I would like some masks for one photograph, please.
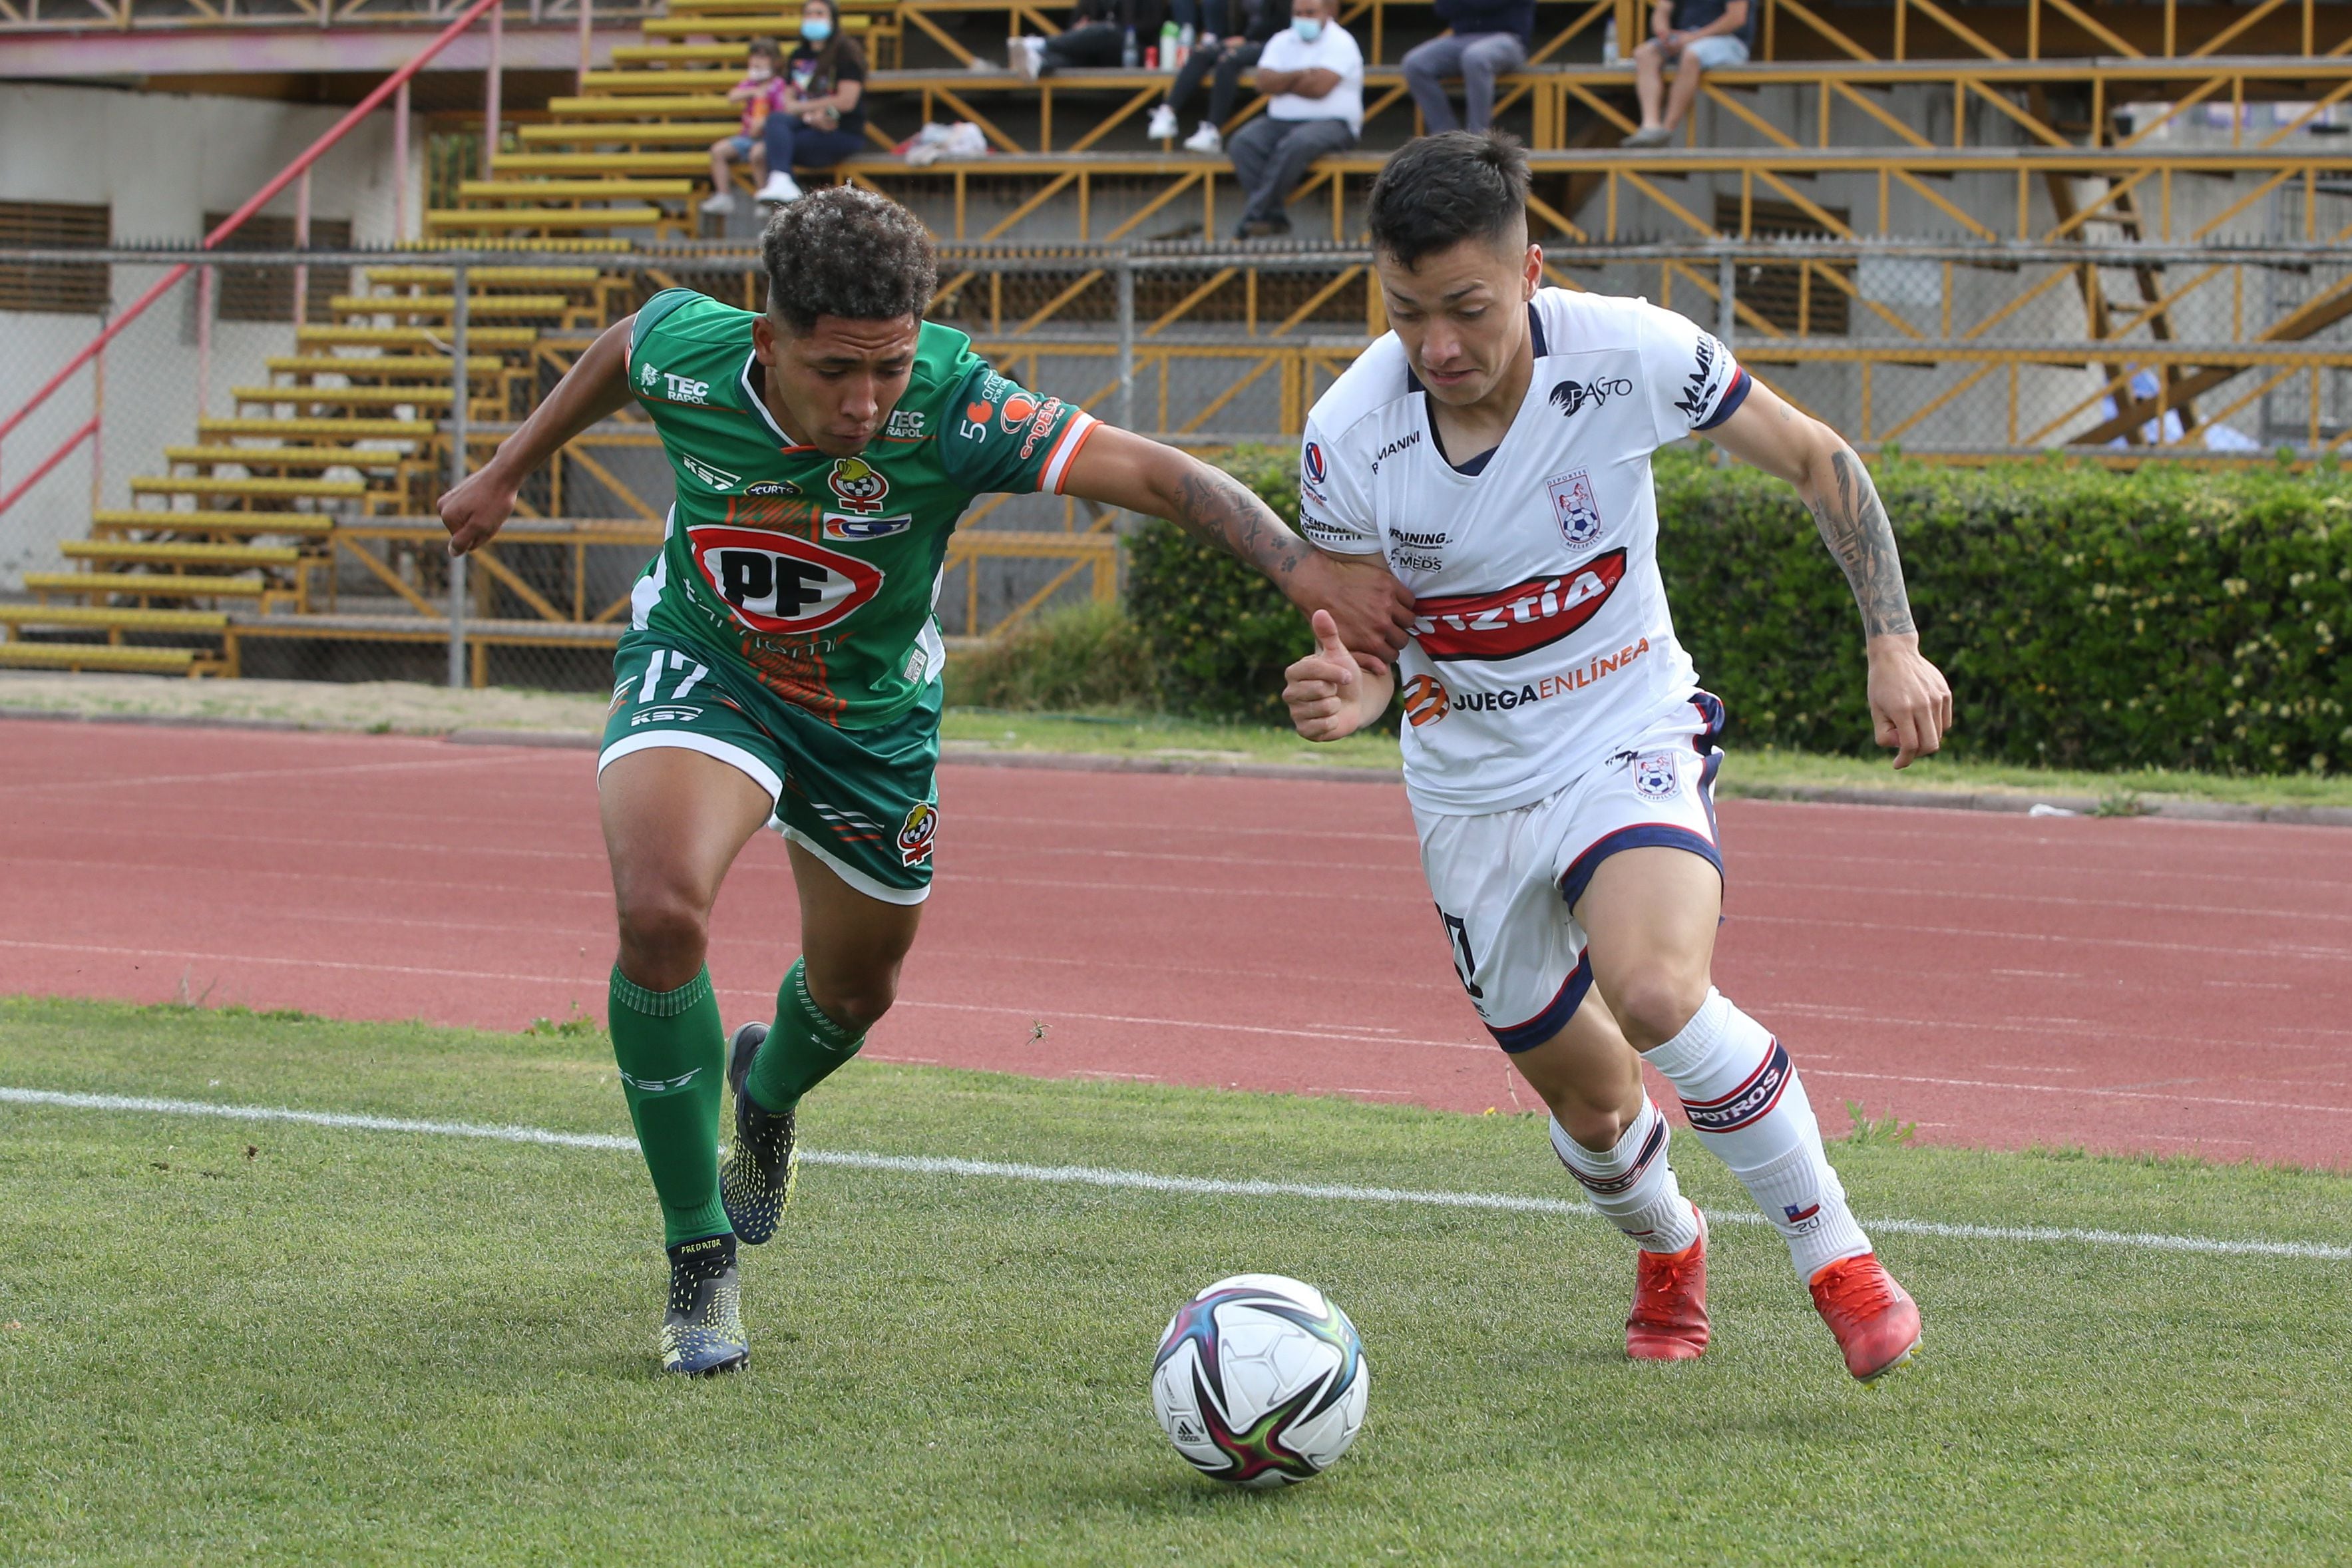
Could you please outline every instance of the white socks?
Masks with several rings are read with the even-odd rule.
[[[1555,1118],[1550,1122],[1550,1138],[1559,1157],[1583,1187],[1593,1206],[1646,1251],[1668,1253],[1683,1251],[1699,1237],[1698,1223],[1690,1203],[1681,1195],[1669,1159],[1668,1127],[1662,1114],[1645,1094],[1640,1113],[1614,1147],[1605,1153],[1592,1152],[1573,1142]]]
[[[1829,1164],[1811,1103],[1786,1051],[1769,1031],[1711,988],[1706,1002],[1675,1037],[1645,1054],[1645,1058],[1675,1085],[1693,1128],[1740,1180],[1787,1242],[1800,1279],[1807,1283],[1826,1264],[1871,1252],[1873,1245],[1851,1215],[1838,1176]]]

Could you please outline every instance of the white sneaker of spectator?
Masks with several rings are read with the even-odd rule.
[[[1146,134],[1149,139],[1162,141],[1173,139],[1178,135],[1180,128],[1176,114],[1171,106],[1164,101],[1154,108],[1148,125]]]
[[[765,184],[757,195],[757,200],[763,205],[784,205],[799,199],[803,193],[801,188],[787,172],[778,171],[770,174]]]
[[[736,205],[736,197],[731,190],[719,190],[700,205],[700,211],[705,215],[722,216],[732,213]]]
[[[1182,145],[1189,151],[1205,154],[1217,154],[1223,152],[1222,135],[1216,126],[1204,121],[1192,136],[1186,139]]]

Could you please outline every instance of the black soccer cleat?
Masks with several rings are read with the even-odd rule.
[[[736,1370],[749,1363],[749,1342],[740,1316],[740,1292],[734,1237],[722,1235],[668,1247],[672,1273],[667,1305],[659,1342],[662,1372],[672,1374],[699,1376]]]
[[[735,1141],[720,1173],[720,1196],[728,1219],[743,1245],[761,1245],[772,1239],[790,1202],[798,1171],[794,1112],[771,1112],[748,1094],[748,1079],[753,1061],[770,1029],[766,1023],[755,1022],[740,1026],[731,1041],[727,1077],[735,1095]]]

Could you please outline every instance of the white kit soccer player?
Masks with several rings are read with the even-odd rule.
[[[1428,880],[1461,981],[1488,1030],[1553,1110],[1553,1145],[1597,1206],[1643,1249],[1627,1348],[1636,1357],[1681,1360],[1705,1349],[1704,1220],[1677,1190],[1664,1120],[1643,1089],[1635,1048],[1675,1088],[1698,1137],[1730,1166],[1781,1235],[1856,1376],[1874,1377],[1909,1354],[1918,1315],[1853,1218],[1788,1051],[1708,983],[1723,873],[1712,795],[1725,715],[1675,637],[1659,568],[1651,453],[1697,433],[1798,485],[1853,583],[1870,637],[1873,711],[1899,762],[1937,748],[1949,694],[1917,648],[1883,509],[1850,447],[1753,381],[1722,343],[1682,316],[1643,301],[1538,287],[1540,258],[1525,238],[1525,159],[1507,139],[1455,133],[1415,142],[1391,162],[1371,196],[1371,226],[1393,331],[1370,347],[1314,405],[1301,443],[1301,532],[1328,552],[1381,557],[1418,601],[1414,637],[1399,658],[1405,778]],[[1318,622],[1320,650],[1292,667],[1286,700],[1308,739],[1336,739],[1386,710],[1392,679],[1361,672]]]

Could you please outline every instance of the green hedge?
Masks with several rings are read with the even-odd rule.
[[[2352,663],[2340,651],[2352,622],[2352,481],[2334,471],[2299,475],[2271,467],[2199,470],[2160,464],[2124,472],[2053,459],[1962,468],[1884,458],[1873,467],[1902,546],[1925,648],[1953,681],[1960,720],[1949,745],[1956,755],[2069,767],[2171,766],[2261,773],[2352,770]],[[1674,451],[1656,458],[1662,565],[1680,633],[1706,683],[1729,707],[1733,740],[1830,752],[1869,752],[1863,651],[1853,599],[1792,490],[1751,469],[1717,468],[1701,454]],[[1129,597],[1171,708],[1227,717],[1279,718],[1279,669],[1307,644],[1296,614],[1255,574],[1157,523],[1136,538]],[[1250,451],[1227,465],[1286,516],[1296,515],[1289,455]]]

